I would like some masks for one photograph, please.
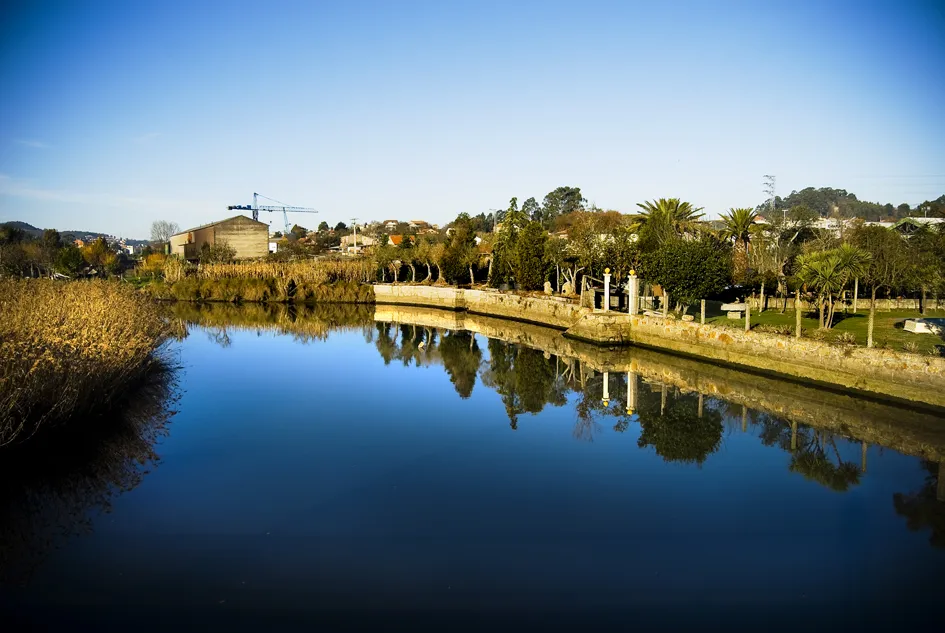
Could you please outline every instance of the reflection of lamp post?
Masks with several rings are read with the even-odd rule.
[[[627,371],[627,408],[626,410],[627,414],[632,416],[635,408],[637,408],[637,377],[635,373],[631,371]]]
[[[602,400],[604,407],[609,407],[609,373],[605,371],[603,374],[603,396]]]

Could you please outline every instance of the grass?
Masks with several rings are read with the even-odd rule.
[[[904,331],[902,325],[906,319],[922,318],[917,311],[876,312],[874,324],[874,345],[881,348],[887,347],[900,351],[916,351],[920,353],[940,352],[940,347],[945,343],[940,336],[932,334],[916,334]],[[836,313],[834,327],[823,334],[826,341],[836,341],[838,337],[844,338],[845,333],[851,333],[857,345],[865,346],[867,337],[868,311],[862,310],[855,313]],[[777,310],[770,309],[762,313],[753,312],[750,317],[753,331],[761,325],[776,326],[789,326],[792,334],[795,323],[795,313],[791,309],[782,314]],[[817,312],[803,313],[802,327],[805,331],[803,335],[809,339],[818,328]],[[725,314],[705,319],[707,323],[744,329],[745,319],[728,319]],[[916,346],[915,350],[911,349],[910,343]]]
[[[158,281],[143,287],[143,291],[156,299],[197,302],[256,303],[319,303],[323,302],[344,303],[374,303],[373,286],[351,281],[324,282],[302,281],[283,277],[263,278],[250,277],[212,278],[187,277],[172,283]]]
[[[153,371],[167,368],[158,350],[171,332],[170,323],[154,303],[127,284],[100,280],[65,282],[35,279],[0,280],[0,447],[32,437],[41,430],[79,416],[99,413],[127,394]]]

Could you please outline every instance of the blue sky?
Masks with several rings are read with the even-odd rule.
[[[704,207],[710,215],[763,201],[762,176],[773,172],[781,195],[810,185],[844,188],[867,200],[914,204],[945,193],[945,8],[937,2],[404,2],[113,2],[6,2],[0,10],[0,220],[20,219],[42,227],[96,230],[131,237],[147,237],[152,220],[167,219],[186,227],[227,216],[226,205],[250,203],[254,190],[294,205],[317,207],[332,225],[340,220],[424,219],[444,223],[463,211],[473,214],[507,206],[510,196],[541,198],[558,185],[580,186],[590,202],[629,212],[642,200],[676,195]]]

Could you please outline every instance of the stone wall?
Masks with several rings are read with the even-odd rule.
[[[905,298],[901,299],[877,299],[876,308],[877,312],[902,311],[919,311],[920,300],[916,298]],[[929,296],[926,301],[926,310],[945,311],[945,298],[936,298]],[[783,301],[779,296],[766,296],[767,311],[779,311]],[[866,314],[869,310],[869,293],[858,298],[857,313]],[[760,296],[749,297],[748,301],[754,314],[760,307]],[[801,299],[802,310],[816,310],[816,305]],[[787,297],[787,311],[794,311],[794,297]],[[852,312],[852,294],[848,294],[846,308]],[[837,305],[837,312],[843,311],[843,305]]]
[[[380,304],[409,305],[433,307],[454,310],[466,310],[470,312],[535,323],[563,329],[569,328],[585,314],[592,312],[563,297],[529,296],[491,290],[465,290],[451,287],[379,284],[374,286],[376,302]]]
[[[614,346],[635,344],[731,364],[758,371],[778,374],[945,407],[945,358],[891,351],[839,345],[807,339],[755,332],[746,333],[737,329],[638,315],[632,317],[626,313],[594,311],[559,297],[528,296],[485,290],[464,290],[451,287],[374,285],[377,303],[437,307],[517,320],[566,330],[565,336],[599,345]]]
[[[565,335],[602,344],[637,344],[739,365],[745,367],[855,389],[880,393],[903,399],[945,406],[945,358],[931,356],[826,343],[812,340],[726,328],[654,317],[594,313],[585,316]]]

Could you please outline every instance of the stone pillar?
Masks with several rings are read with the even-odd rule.
[[[661,384],[661,408],[660,413],[661,417],[664,414],[667,402],[667,387],[665,382]]]
[[[605,371],[603,374],[603,391],[602,402],[605,408],[609,406],[609,373]]]
[[[663,294],[662,298],[663,300],[663,311],[662,309],[664,320],[668,317],[669,303],[669,293],[664,289],[662,290]]]
[[[855,282],[853,296],[853,303],[852,305],[853,313],[857,313],[858,301],[858,281],[859,283],[858,277],[855,278]]]
[[[861,444],[861,471],[866,474],[867,471],[867,459],[868,443],[864,441]]]
[[[742,414],[741,418],[742,426],[742,431],[743,433],[747,432],[747,419],[748,415],[747,408],[743,403],[742,408]]]
[[[798,426],[796,420],[791,423],[792,436],[791,434],[791,450],[793,451],[797,450],[797,432]]]
[[[750,304],[748,299],[746,297],[745,308],[745,332],[750,332]]]
[[[698,417],[701,419],[703,416],[703,401],[704,397],[702,393],[700,391],[698,398]]]
[[[701,300],[701,309],[700,324],[702,325],[706,324],[705,323],[706,303],[705,299]]]
[[[610,284],[611,276],[609,268],[605,268],[605,271],[603,277],[604,282],[603,301],[603,308],[604,312],[609,311],[610,303]]]
[[[627,414],[632,415],[637,406],[637,377],[635,373],[631,371],[627,371]]]
[[[635,271],[631,270],[628,279],[628,314],[635,315],[638,313],[639,297],[639,278],[636,276]]]

